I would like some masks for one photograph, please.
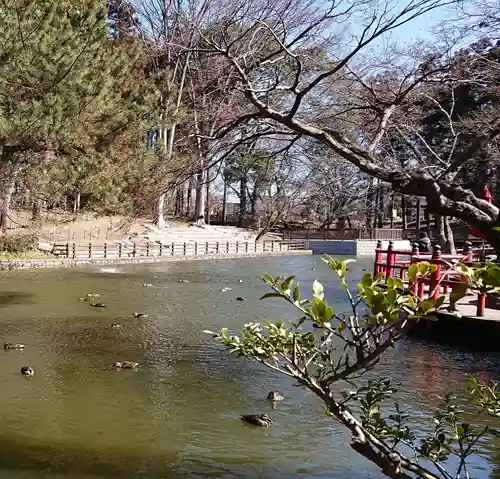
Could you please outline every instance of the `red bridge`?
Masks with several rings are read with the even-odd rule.
[[[434,246],[432,255],[419,253],[418,244],[414,244],[412,250],[395,250],[391,241],[386,249],[382,249],[382,241],[379,241],[375,252],[374,275],[383,273],[386,279],[392,277],[399,277],[402,281],[407,281],[407,274],[409,266],[421,262],[427,262],[435,265],[436,269],[429,277],[418,276],[416,281],[408,281],[410,291],[420,299],[424,299],[426,293],[434,304],[441,295],[450,293],[453,287],[467,280],[453,267],[459,263],[472,264],[474,259],[478,258],[479,253],[474,253],[471,242],[466,242],[462,251],[457,254],[441,254],[441,246]],[[477,294],[477,301],[476,316],[484,318],[486,303],[486,294]]]

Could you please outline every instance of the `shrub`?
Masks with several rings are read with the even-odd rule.
[[[20,253],[37,249],[38,243],[38,234],[35,232],[24,232],[22,233],[7,233],[0,236],[0,251],[11,253]]]

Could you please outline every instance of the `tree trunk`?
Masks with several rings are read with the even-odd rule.
[[[394,194],[391,194],[389,211],[390,217],[390,228],[393,229],[394,227]]]
[[[165,193],[161,193],[158,198],[157,207],[157,219],[156,226],[161,230],[165,229],[166,223],[165,224],[164,211],[165,201],[166,195]]]
[[[41,209],[40,200],[37,198],[35,198],[32,203],[32,214],[31,221],[35,224],[39,224],[41,221]]]
[[[77,190],[74,195],[73,209],[73,213],[76,215],[78,215],[80,211],[80,205],[81,195],[80,190]]]
[[[406,200],[406,196],[404,195],[402,195],[401,203],[402,219],[402,229],[405,230],[407,229],[407,215]]]
[[[248,179],[246,173],[240,180],[240,203],[239,212],[238,225],[239,227],[243,226],[246,218],[247,210],[247,185]]]
[[[7,147],[4,147],[0,159],[2,167],[2,170],[0,174],[1,179],[0,184],[0,232],[4,234],[7,230],[9,221],[10,209],[12,196],[14,192],[16,179],[19,167],[15,162],[15,158],[14,158],[16,151]]]
[[[453,233],[451,227],[449,223],[449,218],[440,214],[436,214],[437,231],[440,245],[444,254],[455,254],[456,252],[454,242]]]
[[[205,204],[204,185],[204,177],[203,160],[201,157],[200,162],[200,169],[197,175],[196,193],[195,204],[195,219],[197,226],[203,226],[205,222],[204,219]]]
[[[223,191],[222,206],[221,217],[222,215],[221,221],[222,225],[226,225],[226,215],[227,195],[227,182],[225,178],[223,178]]]
[[[421,228],[421,198],[417,198],[416,205],[416,230],[418,230],[418,232]]]
[[[206,173],[206,206],[205,211],[206,209],[205,222],[208,224],[210,224],[211,215],[210,208],[211,210],[210,191],[210,170],[211,169],[207,168]]]
[[[384,225],[383,222],[384,211],[385,201],[385,189],[383,185],[379,185],[378,192],[378,200],[377,204],[378,210],[378,228],[382,229]]]

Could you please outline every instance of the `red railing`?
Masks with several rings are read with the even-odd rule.
[[[472,264],[474,259],[480,253],[474,253],[471,243],[467,242],[459,254],[442,254],[440,246],[434,246],[432,254],[420,254],[417,243],[413,245],[412,250],[394,250],[393,242],[389,242],[388,248],[384,250],[382,246],[382,241],[379,241],[375,252],[374,271],[375,275],[382,273],[386,278],[399,277],[403,282],[406,278],[408,269],[410,265],[425,261],[434,264],[436,268],[429,277],[418,276],[416,282],[409,281],[409,290],[420,299],[424,299],[425,290],[428,286],[428,296],[435,303],[441,294],[447,294],[459,283],[466,280],[452,267],[458,263]],[[484,317],[486,301],[486,295],[478,294],[476,316]]]

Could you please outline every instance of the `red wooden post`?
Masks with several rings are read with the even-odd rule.
[[[431,263],[435,265],[436,267],[435,271],[431,275],[430,279],[429,294],[429,299],[430,297],[435,304],[440,295],[440,287],[438,286],[441,279],[441,264],[440,260],[441,256],[441,246],[437,245],[433,247],[433,251]]]
[[[382,261],[382,242],[380,239],[377,243],[377,244],[375,252],[374,269],[374,276],[376,276],[380,271],[381,273],[381,268],[379,265]]]
[[[393,266],[395,262],[396,256],[395,252],[394,254],[393,252],[394,246],[392,241],[389,241],[389,243],[387,251],[387,261],[386,274],[386,278],[395,276],[394,275],[394,268]]]
[[[478,294],[478,298],[476,316],[480,317],[484,317],[485,310],[486,304],[486,295],[484,294]]]

